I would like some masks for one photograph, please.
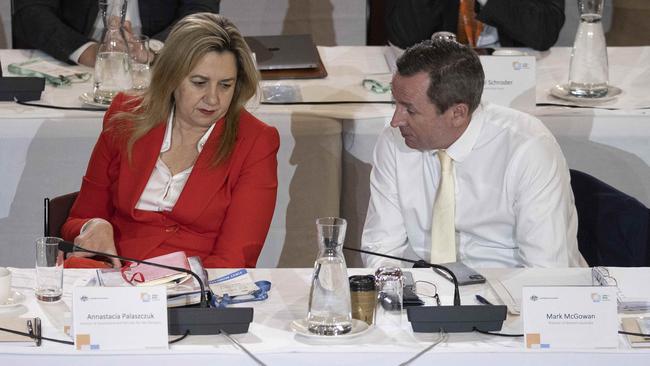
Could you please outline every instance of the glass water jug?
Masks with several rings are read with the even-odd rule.
[[[315,263],[309,299],[309,309],[307,318],[309,331],[316,334],[327,336],[334,336],[347,333],[352,330],[351,304],[349,284],[346,264],[342,252],[347,222],[341,218],[330,217],[328,218],[319,218],[317,222],[319,253]]]
[[[99,45],[97,53],[94,74],[94,102],[104,104],[110,104],[113,98],[117,93],[131,89],[132,85],[129,49],[124,28],[124,24],[127,6],[127,0],[99,0],[99,6],[104,27],[101,43]]]
[[[608,92],[608,61],[606,43],[603,28],[601,21],[604,0],[578,0],[578,4],[580,16],[580,22],[572,51],[569,75],[569,93],[574,96],[588,98],[597,98],[606,96]]]

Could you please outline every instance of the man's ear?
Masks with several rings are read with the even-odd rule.
[[[458,103],[451,106],[452,112],[452,122],[455,127],[460,127],[466,124],[470,121],[471,117],[468,105],[464,103]]]

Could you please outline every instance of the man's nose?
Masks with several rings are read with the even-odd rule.
[[[395,128],[399,127],[407,125],[406,124],[405,114],[403,108],[399,106],[397,106],[394,113],[390,123],[391,126]]]

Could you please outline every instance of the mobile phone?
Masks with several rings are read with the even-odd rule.
[[[459,286],[474,284],[478,284],[485,283],[486,279],[480,273],[461,262],[453,262],[449,263],[443,263],[439,265],[446,267],[452,271],[456,277],[458,281]],[[449,280],[453,282],[451,276],[447,273],[437,268],[433,268],[436,272]]]
[[[415,291],[415,282],[412,273],[408,271],[403,271],[403,307],[416,306],[420,306],[425,304],[418,296]]]

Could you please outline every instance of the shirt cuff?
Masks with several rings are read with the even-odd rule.
[[[76,50],[69,56],[69,60],[77,64],[82,53],[88,48],[92,45],[96,43],[97,42],[87,42]]]

